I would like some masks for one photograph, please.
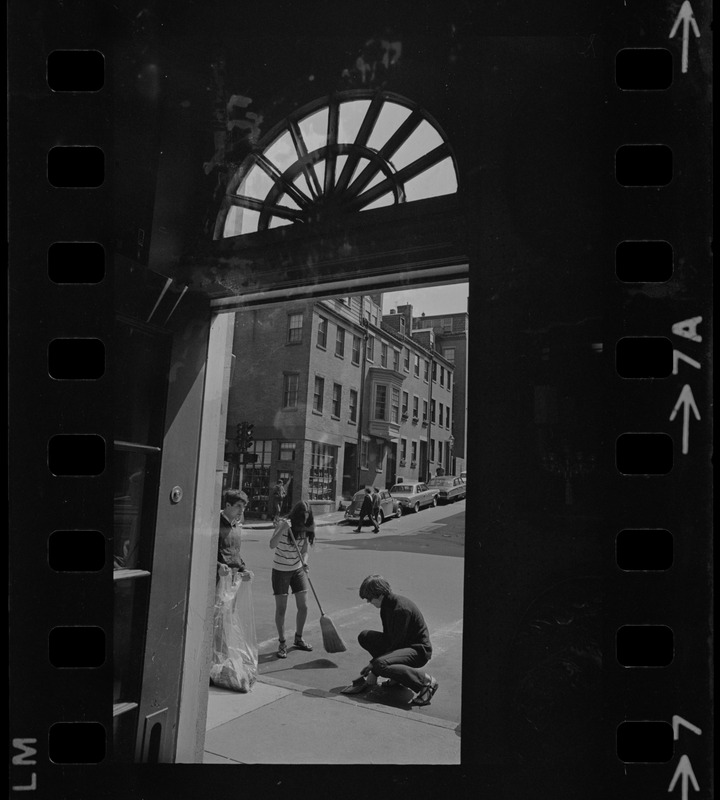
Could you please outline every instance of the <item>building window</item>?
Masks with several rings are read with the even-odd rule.
[[[346,334],[345,329],[338,325],[336,336],[335,355],[340,357],[344,357],[345,349],[345,336]]]
[[[319,413],[323,412],[324,379],[324,378],[317,376],[316,375],[314,385],[313,410]]]
[[[371,307],[371,311],[370,320],[372,325],[377,326],[378,324],[378,312],[377,307],[373,304]]]
[[[402,414],[404,417],[408,417],[408,412],[409,396],[408,392],[402,391]]]
[[[396,350],[393,350],[393,368],[396,372],[400,370],[400,351]]]
[[[350,422],[357,423],[358,397],[358,392],[352,388],[349,393],[349,414]]]
[[[443,443],[442,441],[438,441],[437,455],[438,465],[442,465],[443,461]]]
[[[384,343],[381,343],[381,365],[383,368],[387,368],[388,362],[388,345]]]
[[[302,342],[303,314],[301,313],[288,314],[288,343],[298,343]]]
[[[414,375],[417,377],[421,376],[420,375],[420,359],[419,355],[416,354],[414,357]]]
[[[440,368],[440,385],[443,386],[445,385],[445,369],[442,365]]]
[[[375,386],[375,397],[374,418],[378,420],[386,420],[386,414],[387,392],[387,386],[380,384]]]
[[[285,373],[283,381],[283,408],[294,408],[298,406],[299,374],[289,374]]]
[[[441,426],[443,425],[443,404],[439,402],[439,418],[438,425]],[[433,416],[433,422],[435,421]]]
[[[432,368],[432,380],[437,383],[437,363],[433,361]]]
[[[427,382],[429,381],[429,361],[425,360],[424,361],[424,381]]]
[[[430,406],[431,410],[431,422],[434,424],[436,421],[436,401],[433,399]]]
[[[430,438],[430,461],[434,461],[435,459],[435,439]]]
[[[352,364],[356,365],[360,365],[361,342],[361,338],[359,336],[353,335],[352,356]]]
[[[281,441],[279,448],[279,460],[284,461],[294,461],[296,452],[296,442]]]
[[[427,422],[428,420],[428,402],[427,400],[423,400],[423,422]]]
[[[401,462],[405,462],[407,457],[407,441],[405,438],[401,438],[400,443],[400,458]]]
[[[361,444],[361,467],[367,470],[369,461],[369,440],[363,436]]]
[[[366,347],[366,357],[368,361],[374,361],[375,339],[373,336],[368,336]]]
[[[411,443],[411,466],[416,465],[417,461],[417,441],[413,440]]]
[[[405,372],[409,372],[410,368],[410,353],[409,348],[404,348],[404,364],[403,364]]]
[[[332,416],[336,418],[340,418],[341,413],[342,393],[342,385],[335,383],[333,385],[332,410]]]
[[[418,396],[413,396],[413,419],[418,421],[419,415],[419,400]]]
[[[328,320],[323,317],[319,317],[318,329],[317,336],[317,346],[323,349],[325,349],[327,345]]]
[[[320,500],[335,499],[335,480],[337,452],[337,447],[315,442],[312,442],[311,457],[311,464],[309,480],[309,500]]]
[[[450,406],[446,406],[446,420],[445,424],[448,429],[451,427],[450,410]]]
[[[444,333],[452,333],[452,318],[442,318],[441,323],[442,329]]]
[[[252,443],[249,452],[257,456],[257,460],[253,464],[249,464],[243,472],[242,490],[248,495],[249,503],[246,513],[252,516],[257,516],[267,512],[268,508],[270,477],[270,469],[272,450],[272,440],[259,440]]]
[[[455,348],[447,348],[443,350],[443,355],[448,362],[455,363]]]
[[[391,390],[391,422],[395,423],[399,423],[399,415],[400,393],[400,389],[393,387]]]

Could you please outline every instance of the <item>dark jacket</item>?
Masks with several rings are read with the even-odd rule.
[[[420,648],[429,659],[432,653],[428,628],[418,607],[408,598],[390,593],[384,597],[380,609],[380,615],[383,626],[383,632],[387,638],[388,652],[408,647]]]
[[[360,516],[372,516],[373,506],[372,496],[366,493],[363,499],[362,504],[360,510]]]
[[[240,555],[241,537],[241,530],[240,525],[232,525],[221,512],[220,519],[217,562],[225,564],[230,568],[244,569],[245,564]]]

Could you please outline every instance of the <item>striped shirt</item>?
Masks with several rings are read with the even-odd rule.
[[[288,532],[290,527],[286,520],[282,520],[279,524],[285,526],[279,541],[275,548],[272,568],[281,571],[294,571],[302,567],[302,563],[298,555],[297,549],[290,539]],[[305,537],[299,538],[296,536],[295,539],[302,553]],[[307,554],[304,555],[305,560],[307,563]]]

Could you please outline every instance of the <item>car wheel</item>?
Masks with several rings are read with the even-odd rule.
[[[384,512],[381,509],[378,513],[378,525],[382,525],[385,520]]]
[[[396,516],[399,520],[402,517],[403,511],[402,512],[402,507],[399,506],[396,512]]]
[[[431,504],[432,507],[436,507],[438,503],[437,498],[435,495],[432,499]]]
[[[416,502],[413,507],[413,509],[414,513],[418,513],[420,509],[420,503],[418,502]]]

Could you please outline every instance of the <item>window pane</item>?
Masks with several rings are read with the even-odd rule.
[[[144,654],[144,643],[150,578],[148,574],[137,577],[130,577],[114,580],[113,668],[114,672],[113,703],[128,702],[138,702],[139,698]]]
[[[274,186],[274,182],[263,169],[256,165],[250,169],[250,170],[245,178],[237,189],[236,194],[241,195],[260,200],[264,200],[270,191]]]
[[[392,102],[385,102],[382,108],[375,125],[373,131],[368,140],[368,146],[373,149],[380,150],[390,137],[411,113],[410,109]]]
[[[406,199],[408,202],[421,199],[455,193],[457,189],[457,179],[452,159],[448,157],[404,183]]]
[[[354,143],[361,124],[366,113],[370,105],[371,100],[358,100],[348,102],[340,103],[339,110],[338,141],[342,143]]]
[[[429,122],[424,119],[390,159],[397,170],[404,168],[443,143],[441,136]]]
[[[327,107],[311,114],[300,121],[299,126],[301,132],[307,149],[309,153],[324,146],[327,140],[328,110]]]
[[[139,452],[131,452],[115,449],[113,457],[114,488],[114,569],[150,569],[152,556],[152,540],[156,507],[156,493],[154,489],[159,479],[160,453],[151,454]]]
[[[263,153],[282,173],[289,168],[297,159],[298,156],[292,141],[290,133],[286,131]]]

